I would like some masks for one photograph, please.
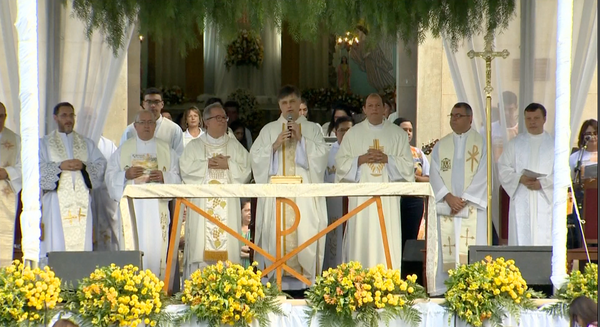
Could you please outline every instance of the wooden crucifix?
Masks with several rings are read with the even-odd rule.
[[[494,58],[499,57],[505,59],[509,56],[509,52],[505,49],[500,52],[495,52],[493,49],[493,43],[494,37],[493,30],[488,30],[488,32],[484,38],[485,42],[485,48],[483,52],[478,52],[471,50],[467,54],[470,59],[477,57],[483,58],[486,63],[486,86],[483,88],[486,93],[486,128],[487,168],[487,211],[488,233],[488,245],[492,245],[492,231],[493,227],[492,222],[492,163],[491,124],[491,108],[492,104],[491,99],[491,93],[493,89],[491,85],[491,63]]]

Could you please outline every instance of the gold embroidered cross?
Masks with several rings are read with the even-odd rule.
[[[371,149],[383,151],[385,147],[381,146],[380,147],[380,143],[379,139],[374,139],[373,141],[373,145],[368,148]]]
[[[0,144],[2,145],[2,146],[8,150],[9,150],[15,146],[15,145],[11,143],[7,140]]]
[[[469,228],[466,228],[466,232],[465,236],[460,236],[461,239],[465,239],[465,246],[468,246],[469,244],[469,240],[475,240],[475,238],[474,236],[470,236],[469,238]]]
[[[80,207],[77,215],[73,215],[69,209],[68,214],[64,219],[70,221],[77,219],[80,222],[82,218],[86,217],[86,215],[82,213],[82,209]]]
[[[475,163],[479,164],[479,160],[477,158],[478,154],[479,156],[479,151],[477,145],[473,145],[473,147],[471,151],[468,151],[469,158],[467,158],[466,162],[471,161],[471,172],[473,172],[474,166]]]
[[[452,256],[452,248],[457,244],[452,244],[451,241],[450,237],[448,237],[448,244],[443,244],[444,249],[445,248],[448,248],[450,256],[451,254]]]

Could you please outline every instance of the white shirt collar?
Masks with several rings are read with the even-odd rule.
[[[227,142],[229,137],[229,135],[228,134],[224,134],[224,135],[218,138],[214,138],[207,133],[202,134],[206,137],[207,144],[208,143],[212,145],[221,145]]]
[[[380,124],[376,125],[371,124],[367,119],[366,121],[367,123],[370,128],[377,129],[381,129],[383,128],[386,121],[385,117]]]
[[[154,137],[147,141],[141,140],[136,134],[137,142],[140,143],[141,143],[145,145],[152,144],[154,141]]]
[[[463,138],[461,137],[465,136],[470,133],[473,129],[472,128],[468,128],[470,129],[465,132],[461,134],[457,134],[457,133],[453,131],[453,133],[454,137],[459,138]]]

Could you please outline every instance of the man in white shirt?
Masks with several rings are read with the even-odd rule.
[[[11,264],[13,257],[13,250],[16,212],[18,204],[18,195],[21,189],[20,139],[14,132],[5,127],[5,123],[7,116],[7,112],[4,104],[0,102],[0,223],[2,227],[0,230],[0,266],[4,267]]]
[[[510,197],[509,220],[509,245],[551,245],[552,241],[553,172],[554,148],[554,138],[543,130],[546,119],[546,109],[541,104],[532,103],[524,109],[525,123],[528,133],[520,134],[508,143],[498,161],[499,176],[502,186]]]
[[[142,107],[146,110],[149,110],[154,116],[156,123],[154,133],[154,137],[168,143],[173,150],[180,156],[183,152],[184,147],[183,140],[183,133],[181,127],[172,121],[163,117],[160,112],[164,107],[164,102],[160,90],[153,88],[148,88],[144,93],[144,99]],[[129,138],[135,137],[136,133],[136,130],[133,123],[128,125],[121,138],[120,145],[122,145]]]
[[[92,251],[92,229],[93,223],[91,199],[90,191],[102,185],[106,164],[106,160],[93,141],[73,131],[75,120],[74,108],[69,102],[58,103],[54,108],[54,119],[59,128],[40,140],[40,185],[43,192],[42,201],[42,229],[40,255],[41,262],[45,261],[46,253],[54,251]]]
[[[107,166],[105,181],[111,198],[118,203],[121,199],[126,185],[151,183],[180,184],[178,157],[174,150],[165,142],[155,137],[156,119],[152,112],[144,110],[139,112],[136,116],[134,127],[136,131],[136,137],[126,140],[113,154]],[[143,260],[143,269],[149,269],[157,276],[162,279],[165,272],[169,234],[170,214],[167,200],[161,199],[135,199],[134,203],[139,243],[139,249],[144,253]],[[131,235],[131,231],[124,230],[124,236]],[[123,244],[128,240],[123,240],[119,243]]]
[[[228,101],[222,105],[226,112],[229,119],[227,124],[229,127],[233,123],[239,120],[239,103],[235,101]],[[251,131],[246,127],[244,127],[244,132],[246,143],[245,148],[250,149],[253,141]]]
[[[435,280],[435,288],[427,291],[433,296],[443,294],[446,290],[444,282],[448,277],[448,269],[455,269],[458,265],[467,263],[469,245],[487,245],[487,164],[485,142],[480,134],[471,126],[473,113],[469,104],[460,101],[453,106],[450,116],[450,123],[453,133],[447,135],[435,145],[432,152],[430,172],[430,182],[437,202],[438,240],[428,239],[428,249],[430,242],[437,242],[438,256],[435,260],[437,268]]]
[[[347,132],[336,156],[336,182],[363,183],[414,182],[414,176],[413,161],[407,133],[384,117],[384,108],[382,98],[377,94],[371,94],[366,99],[363,110],[367,117],[365,121],[357,124]],[[366,267],[373,267],[379,264],[386,264],[384,246],[381,236],[381,230],[376,206],[371,205],[360,212],[354,217],[348,221],[344,241],[344,261],[359,261]],[[388,245],[391,256],[392,268],[399,269],[401,265],[402,252],[400,215],[400,202],[398,197],[382,197],[381,201],[388,238]],[[352,210],[371,198],[369,197],[349,197],[348,211]]]

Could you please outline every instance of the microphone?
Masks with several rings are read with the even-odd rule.
[[[287,119],[288,123],[294,121],[293,120],[293,117],[291,113],[289,115],[288,113]],[[291,130],[291,126],[288,124],[287,128],[289,129],[287,130]]]
[[[591,135],[585,135],[584,138],[584,140],[586,143],[590,141],[592,137]]]

